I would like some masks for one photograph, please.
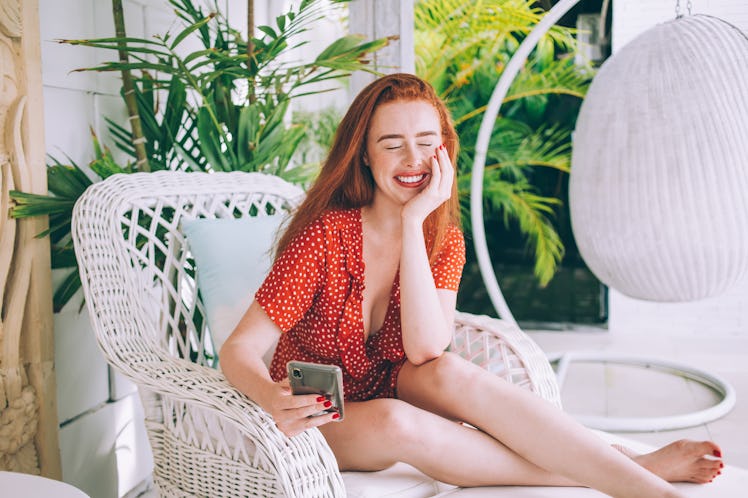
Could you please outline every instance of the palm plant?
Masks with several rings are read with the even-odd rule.
[[[542,286],[550,282],[564,254],[564,245],[554,224],[554,214],[562,203],[558,197],[541,192],[535,182],[540,167],[568,174],[570,163],[570,133],[573,126],[573,116],[566,115],[559,118],[553,115],[559,101],[557,96],[583,97],[592,75],[591,71],[578,67],[571,56],[575,42],[572,29],[555,26],[538,45],[524,69],[513,83],[502,105],[502,114],[495,124],[487,156],[484,183],[487,212],[499,216],[506,225],[517,225],[534,254],[534,273]],[[475,143],[485,108],[502,69],[522,40],[539,21],[544,13],[533,0],[418,0],[415,13],[416,71],[433,84],[450,106],[462,146],[459,163],[462,199],[468,197]]]
[[[302,0],[298,6],[277,17],[273,26],[257,26],[261,36],[245,39],[239,30],[233,28],[214,0],[209,13],[191,0],[168,0],[182,24],[177,33],[168,32],[150,39],[127,37],[119,27],[115,37],[85,40],[61,40],[68,44],[107,49],[119,54],[118,59],[82,71],[114,71],[123,73],[123,98],[129,102],[130,121],[140,121],[141,135],[110,119],[106,120],[115,143],[132,161],[123,166],[117,164],[109,150],[94,137],[95,158],[89,167],[102,178],[117,173],[171,169],[194,171],[262,171],[300,182],[307,181],[315,169],[292,163],[294,153],[307,132],[300,123],[286,124],[290,102],[295,98],[332,89],[334,81],[346,78],[355,70],[374,71],[366,56],[390,43],[387,38],[367,42],[353,35],[336,39],[311,62],[294,61],[288,53],[308,42],[304,37],[314,23],[345,0],[334,0],[331,7],[323,0]],[[75,163],[65,165],[54,159],[48,170],[49,196],[11,192],[15,205],[11,212],[14,217],[50,215],[50,231],[38,236],[52,236],[52,267],[72,270],[55,292],[54,310],[59,312],[80,286],[70,233],[70,221],[75,201],[92,182]],[[113,0],[115,19],[123,19],[119,0]],[[198,50],[186,51],[187,43],[199,43]]]
[[[319,0],[303,0],[298,7],[276,18],[275,26],[258,26],[263,37],[251,38],[251,45],[217,8],[208,14],[190,0],[168,0],[186,26],[177,34],[167,33],[154,39],[126,38],[129,60],[108,61],[86,71],[137,71],[135,91],[152,169],[181,169],[205,171],[263,171],[281,176],[288,175],[292,155],[306,131],[299,126],[286,126],[284,122],[291,99],[332,89],[313,86],[347,77],[355,70],[373,71],[366,58],[368,54],[385,46],[389,39],[366,41],[352,34],[336,40],[309,63],[290,60],[288,52],[307,43],[303,36],[313,23],[324,17],[327,3]],[[109,121],[118,147],[134,158],[136,153],[127,129]],[[93,40],[64,40],[69,44],[117,50],[122,40],[117,37]],[[203,47],[184,55],[179,54],[185,41],[197,38]]]

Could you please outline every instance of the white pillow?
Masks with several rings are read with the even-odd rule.
[[[208,326],[217,354],[251,303],[255,292],[263,282],[272,264],[271,249],[275,240],[275,235],[284,217],[279,215],[253,217],[186,220],[182,222],[182,229],[187,238],[190,250],[195,260],[199,293],[206,310]]]

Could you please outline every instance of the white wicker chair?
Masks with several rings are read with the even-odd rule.
[[[92,186],[76,204],[73,220],[73,235],[85,298],[99,345],[110,365],[137,384],[145,412],[145,421],[155,461],[154,480],[162,496],[206,496],[213,497],[280,496],[306,498],[346,496],[346,489],[332,452],[316,428],[293,438],[285,437],[261,408],[231,386],[214,365],[203,305],[197,296],[193,265],[180,224],[183,219],[260,216],[293,208],[302,191],[278,178],[256,173],[198,173],[160,172],[113,176]],[[491,318],[458,313],[452,350],[560,406],[559,391],[552,371],[542,351],[516,326]]]

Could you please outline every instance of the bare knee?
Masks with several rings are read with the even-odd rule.
[[[341,470],[380,470],[388,467],[401,460],[412,449],[420,448],[419,410],[406,402],[395,399],[376,399],[368,401],[350,404],[344,421],[339,424],[327,424],[319,427],[335,454]]]
[[[387,399],[375,404],[372,414],[372,419],[371,432],[376,437],[384,444],[391,446],[400,446],[413,441],[417,438],[419,433],[418,426],[418,409],[403,401],[396,399]]]
[[[426,373],[432,385],[437,391],[445,396],[458,396],[466,390],[476,385],[477,378],[483,374],[483,370],[454,353],[446,352],[443,355],[417,368],[427,369]]]

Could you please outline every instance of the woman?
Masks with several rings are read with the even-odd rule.
[[[334,453],[341,470],[380,470],[402,460],[436,479],[461,486],[508,485],[589,486],[616,497],[673,497],[681,495],[668,481],[710,482],[722,466],[719,448],[712,442],[679,441],[648,455],[632,455],[616,450],[542,399],[504,381],[445,350],[451,338],[457,288],[465,259],[453,162],[457,154],[457,138],[446,108],[429,84],[412,75],[395,73],[373,82],[357,96],[340,125],[328,159],[278,244],[275,264],[240,323],[221,350],[221,365],[229,381],[268,411],[281,431],[291,437],[311,427],[319,427]],[[343,369],[346,404],[344,421],[330,424],[338,414],[309,417],[330,405],[322,396],[290,394],[285,363],[291,359],[338,365]],[[262,355],[279,340],[269,371],[263,362]]]

